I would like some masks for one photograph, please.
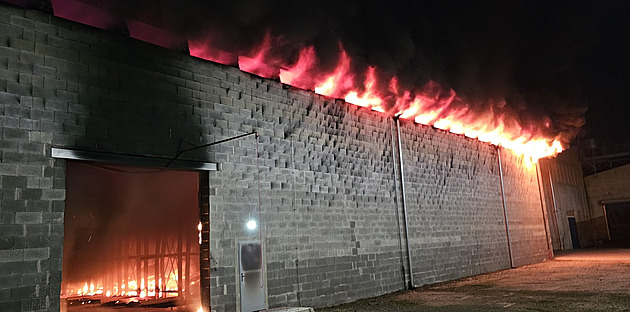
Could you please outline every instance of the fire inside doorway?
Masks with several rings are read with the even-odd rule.
[[[100,311],[141,308],[187,311],[197,311],[201,305],[200,286],[200,261],[201,227],[199,211],[199,172],[119,166],[85,162],[67,161],[65,221],[61,301],[61,311],[89,310]]]

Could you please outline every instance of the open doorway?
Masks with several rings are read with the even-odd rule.
[[[630,247],[630,201],[605,204],[605,214],[610,236],[610,243],[612,246],[625,248]]]
[[[73,161],[68,161],[66,175],[66,197],[61,304],[61,311],[92,309],[100,311],[149,307],[153,310],[197,311],[201,305],[200,266],[201,225],[200,218],[200,172],[167,170],[162,168],[142,168]]]

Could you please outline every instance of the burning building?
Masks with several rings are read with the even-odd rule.
[[[553,256],[545,193],[536,159],[561,152],[565,138],[544,122],[539,130],[521,125],[509,114],[481,113],[464,107],[455,92],[431,82],[415,92],[406,91],[393,76],[379,86],[377,68],[369,67],[357,78],[343,47],[339,46],[336,63],[327,74],[313,74],[314,48],[302,48],[294,63],[276,64],[266,56],[275,39],[269,34],[256,49],[241,56],[208,47],[206,42],[184,40],[142,20],[121,21],[107,14],[107,10],[74,1],[86,7],[78,15],[61,1],[51,1],[56,15],[76,19],[72,22],[39,10],[0,4],[2,132],[1,160],[2,210],[0,303],[9,310],[69,310],[93,306],[118,308],[138,305],[181,310],[251,311],[280,306],[326,306],[427,284],[543,261]],[[132,38],[113,31],[122,22]],[[32,1],[13,1],[29,7]]]

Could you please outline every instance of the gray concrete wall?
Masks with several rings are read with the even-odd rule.
[[[501,154],[504,174],[504,184],[506,199],[506,212],[508,221],[512,252],[513,266],[519,266],[542,261],[548,258],[548,248],[541,200],[535,164],[516,157],[508,151],[502,150]]]
[[[402,135],[407,202],[409,212],[410,236],[415,282],[420,285],[498,270],[509,267],[509,257],[507,251],[507,239],[502,208],[497,153],[495,147],[459,136],[406,122],[402,124]]]
[[[255,77],[237,70],[124,37],[46,15],[0,4],[0,185],[2,189],[0,229],[0,311],[38,311],[59,309],[65,188],[65,161],[51,158],[51,147],[78,148],[96,151],[171,157],[182,139],[198,145],[253,131],[260,132],[260,144],[250,137],[184,155],[185,158],[222,163],[223,169],[209,175],[211,276],[212,310],[233,311],[239,307],[237,241],[262,239],[265,253],[265,273],[269,307],[301,305],[326,306],[403,289],[409,268],[406,258],[398,168],[393,121],[383,115],[306,91],[285,88],[280,83]],[[416,286],[507,268],[509,264],[496,149],[491,145],[403,120],[401,128],[413,274]],[[502,153],[508,216],[515,266],[544,260],[547,253],[535,172],[507,150]],[[261,229],[251,232],[244,227],[248,219],[258,219]]]

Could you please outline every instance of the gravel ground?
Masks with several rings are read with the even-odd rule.
[[[318,309],[323,312],[368,311],[372,312],[385,311],[434,311],[438,312],[457,311],[630,311],[630,249],[586,249],[576,251],[557,253],[554,260],[541,263],[462,279],[433,285],[427,285],[412,291],[406,291],[363,300],[330,308]]]

